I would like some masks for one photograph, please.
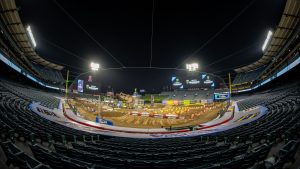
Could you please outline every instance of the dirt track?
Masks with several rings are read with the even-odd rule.
[[[185,113],[180,112],[180,115],[185,117],[185,119],[167,119],[148,117],[137,116],[129,115],[128,112],[133,110],[125,109],[120,109],[116,111],[105,111],[101,113],[102,118],[112,121],[115,126],[129,127],[140,128],[153,128],[168,127],[172,126],[173,127],[177,127],[197,125],[203,123],[210,121],[218,116],[218,112],[222,109],[224,105],[220,104],[215,104],[215,108],[211,108],[211,110],[202,108],[203,109],[192,109]],[[72,104],[76,106],[82,117],[86,119],[91,121],[95,121],[95,119],[98,114],[98,104],[92,104],[80,101],[71,101]],[[161,109],[158,109],[157,112],[161,112]],[[96,112],[88,111],[92,109]],[[201,112],[199,113],[196,112],[201,110]],[[181,109],[179,106],[177,109]],[[171,110],[175,108],[170,108]],[[194,116],[191,115],[194,114]]]

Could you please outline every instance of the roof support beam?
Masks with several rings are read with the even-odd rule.
[[[266,52],[279,52],[276,50],[269,50]]]
[[[36,54],[36,52],[34,51],[27,51],[26,54]]]
[[[16,9],[10,9],[4,10],[0,10],[0,13],[4,13],[3,14],[5,13],[18,11],[17,12],[19,11],[19,8],[14,8]]]
[[[32,58],[33,61],[36,61],[42,59],[40,58]]]
[[[264,63],[265,65],[265,60],[263,59],[259,59],[261,60],[257,61],[258,63],[263,65]]]
[[[294,29],[285,27],[281,27],[280,26],[276,27],[279,29],[283,29],[291,31],[295,30]]]
[[[19,40],[21,41],[16,41],[21,43],[25,42],[29,42],[26,40]]]
[[[254,64],[249,65],[250,68],[255,68],[256,66],[255,62]]]
[[[7,23],[6,26],[11,26],[23,24],[19,22],[13,22],[11,23]]]
[[[284,40],[288,38],[280,37],[272,37],[275,39],[283,39]]]
[[[28,53],[28,52],[34,52],[34,49],[31,48],[22,48],[27,51],[23,51],[24,53]],[[27,49],[27,50],[26,49]],[[28,50],[29,49],[29,50]]]
[[[31,52],[26,52],[26,56],[36,56],[36,53],[33,51],[29,51]]]
[[[31,48],[27,47],[22,49],[24,49],[24,52],[25,54],[29,52],[33,52],[35,51]]]
[[[268,58],[262,58],[259,60],[266,61],[270,61],[271,60],[269,56]]]
[[[284,16],[289,17],[299,18],[299,16],[285,13],[283,13]]]
[[[45,66],[47,66],[51,65],[51,63],[46,61],[43,61],[44,64],[46,62]]]
[[[30,46],[26,47],[22,47],[20,48],[26,49],[33,48]]]
[[[13,35],[23,35],[27,33],[24,32],[19,32],[15,33],[10,33]]]
[[[276,46],[274,47],[278,46],[276,47],[283,46],[281,45],[270,44],[270,46]]]
[[[267,54],[263,55],[264,56],[269,57],[267,58],[274,57],[273,55],[265,55]]]

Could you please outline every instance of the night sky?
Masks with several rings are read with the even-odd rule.
[[[151,54],[152,7],[153,1],[149,0],[118,0],[110,0],[106,1],[94,0],[77,1],[65,0],[16,0],[17,5],[20,9],[20,15],[24,25],[30,25],[37,42],[37,52],[47,60],[67,67],[62,71],[65,77],[66,70],[70,70],[73,78],[80,73],[88,71],[90,61],[99,62],[103,68],[136,67],[149,67]],[[269,29],[275,29],[279,21],[285,5],[286,0],[231,0],[223,1],[211,0],[207,1],[191,0],[176,1],[172,0],[156,0],[154,1],[152,67],[184,68],[185,63],[197,61],[200,66],[200,70],[224,76],[234,68],[254,62],[262,56],[261,47]],[[103,70],[95,74],[95,81],[101,81],[103,87],[110,85],[117,91],[133,91],[133,88],[144,88],[150,92],[161,90],[162,86],[170,84],[170,77],[176,74],[176,70],[132,69],[123,69],[121,70]]]

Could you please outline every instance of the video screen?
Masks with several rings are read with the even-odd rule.
[[[183,89],[183,84],[180,79],[179,77],[174,76],[174,78],[173,76],[171,80],[173,88],[178,89]]]
[[[95,77],[92,75],[88,75],[86,79],[85,86],[84,84],[85,93],[88,94],[99,94],[100,91],[100,87],[99,82],[98,84],[96,80],[95,82]]]
[[[218,77],[205,73],[190,73],[188,74],[179,74],[175,76],[171,77],[171,81],[173,89],[180,89],[203,88],[208,88],[208,89],[212,88],[219,87],[218,83],[222,83],[222,80]]]
[[[229,93],[227,92],[225,93],[214,93],[214,100],[220,100],[229,99]]]
[[[83,85],[84,81],[82,80],[78,80],[78,84],[77,88],[78,92],[82,93],[83,91]]]

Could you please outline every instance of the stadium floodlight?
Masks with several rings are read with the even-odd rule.
[[[199,67],[198,63],[192,63],[190,64],[186,64],[186,69],[189,71],[197,71]]]
[[[29,25],[26,29],[28,33],[32,43],[35,48],[36,46],[36,41],[35,40],[30,26]]]
[[[265,51],[266,48],[269,43],[269,41],[270,41],[273,34],[273,32],[269,30],[266,38],[262,47],[262,51]]]
[[[91,62],[90,66],[93,71],[98,71],[100,67],[101,66],[97,63]]]

